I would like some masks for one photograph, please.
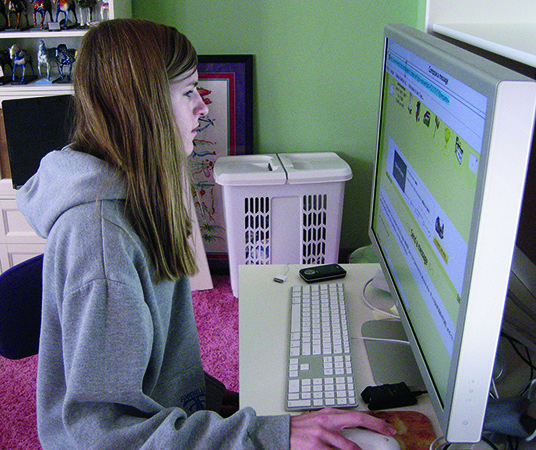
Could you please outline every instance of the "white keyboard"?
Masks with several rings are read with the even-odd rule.
[[[288,380],[286,404],[286,410],[299,410],[318,409],[326,407],[353,407],[357,406],[352,363],[343,283],[330,283],[299,286],[293,286],[291,290],[291,315],[290,326]]]

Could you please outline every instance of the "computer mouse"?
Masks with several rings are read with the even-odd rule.
[[[383,435],[367,429],[359,428],[354,429],[346,429],[342,430],[343,436],[360,446],[364,450],[401,450],[401,447],[395,438]]]

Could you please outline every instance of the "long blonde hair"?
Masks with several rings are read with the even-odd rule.
[[[86,33],[79,48],[73,76],[76,106],[76,123],[73,136],[73,148],[93,155],[110,163],[124,176],[127,188],[126,211],[134,228],[145,244],[156,270],[156,279],[174,279],[184,275],[193,275],[197,270],[194,253],[189,244],[192,222],[187,201],[189,185],[186,173],[186,156],[181,138],[172,113],[169,80],[179,75],[187,73],[197,67],[197,54],[188,39],[174,28],[148,21],[132,19],[117,19],[103,22]]]

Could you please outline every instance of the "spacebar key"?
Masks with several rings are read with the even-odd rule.
[[[310,407],[311,405],[311,400],[289,400],[288,403],[288,407],[291,408],[299,408]]]

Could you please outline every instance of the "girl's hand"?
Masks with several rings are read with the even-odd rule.
[[[329,450],[335,449],[344,450],[360,450],[359,446],[345,438],[341,433],[342,429],[362,427],[369,429],[388,436],[394,436],[395,430],[383,420],[362,412],[327,408],[310,413],[306,413],[296,416],[291,417],[290,422],[290,450],[320,450],[324,449]]]

